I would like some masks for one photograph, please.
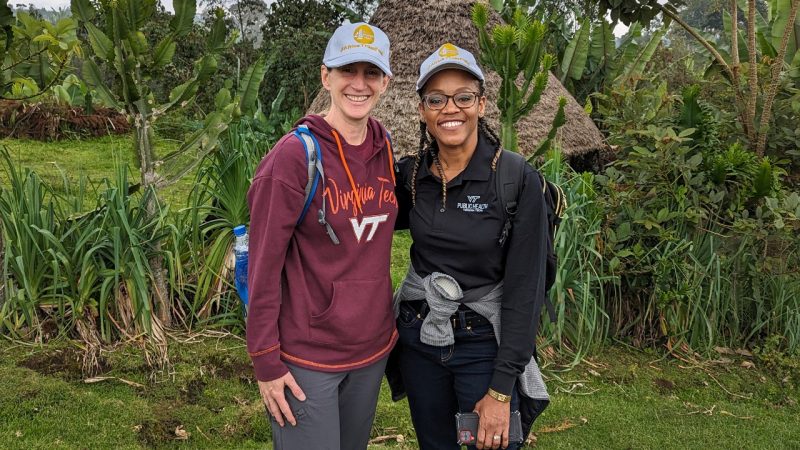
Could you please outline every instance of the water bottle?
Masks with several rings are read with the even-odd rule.
[[[248,273],[248,245],[249,239],[245,225],[238,225],[233,230],[235,238],[233,249],[235,257],[235,272],[234,283],[239,296],[241,300],[245,318],[248,310],[248,285],[247,281]]]

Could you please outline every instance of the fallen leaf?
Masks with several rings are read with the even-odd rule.
[[[713,363],[720,364],[729,364],[733,363],[733,360],[729,358],[724,357],[719,359],[710,361]]]
[[[589,368],[588,373],[596,377],[601,377],[601,374],[595,370],[594,369],[590,369]]]
[[[398,443],[404,443],[404,437],[401,433],[396,435],[389,435],[379,436],[370,440],[368,444],[377,444],[385,442],[394,440]]]
[[[105,381],[110,380],[117,380],[125,384],[138,388],[145,388],[145,386],[141,384],[131,381],[116,377],[104,377],[95,377],[89,378],[82,380],[87,384],[91,384]]]
[[[183,428],[183,425],[178,425],[175,430],[175,433],[176,439],[181,440],[187,440],[191,434]]]
[[[732,350],[732,349],[724,347],[714,347],[714,350],[718,353],[726,355],[734,355],[737,353]]]
[[[577,426],[577,425],[569,419],[565,419],[562,423],[557,425],[551,426],[546,426],[539,430],[539,433],[548,433],[561,432]],[[585,418],[581,417],[580,419],[583,424],[589,421]]]
[[[750,369],[755,368],[755,364],[753,362],[749,361],[744,361],[741,363],[741,367],[748,369]]]
[[[23,433],[21,431],[17,430],[15,434],[16,437],[19,438],[23,436]]]
[[[113,377],[93,377],[91,378],[83,379],[84,383],[89,384],[96,383],[104,381],[115,378]]]
[[[133,426],[133,431],[138,433],[142,429],[142,425],[140,424]]]
[[[734,352],[737,354],[745,357],[752,358],[753,356],[754,355],[750,352],[744,349],[738,349]]]
[[[123,383],[133,387],[144,389],[145,387],[144,385],[131,381],[120,378],[117,378],[117,380]]]
[[[719,412],[721,415],[725,415],[739,419],[747,420],[751,420],[755,417],[751,416],[737,416],[727,411],[723,410]]]

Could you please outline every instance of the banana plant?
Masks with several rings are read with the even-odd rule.
[[[545,52],[545,40],[546,26],[541,22],[532,19],[519,8],[514,11],[511,22],[494,26],[491,31],[488,30],[489,14],[488,5],[476,1],[472,13],[472,20],[479,32],[480,59],[483,65],[497,72],[502,79],[497,102],[500,111],[501,141],[505,148],[518,152],[517,132],[515,126],[518,121],[530,113],[533,108],[541,99],[542,94],[547,87],[549,72],[554,63],[554,56]],[[565,121],[564,108],[567,100],[562,97],[547,139],[542,142],[531,157],[539,156],[547,151],[558,129]],[[521,76],[521,86],[517,86],[515,82]]]
[[[642,34],[642,25],[637,22],[633,23],[617,48],[613,32],[614,24],[603,18],[598,19],[593,22],[587,18],[582,21],[578,30],[570,41],[561,57],[560,76],[562,83],[580,100],[590,93],[602,91],[603,86],[610,82],[615,84],[626,83],[634,83],[642,77],[647,66],[669,28],[670,20],[666,20],[663,26],[654,32],[645,43],[641,44],[636,41]]]
[[[184,108],[192,102],[199,90],[216,72],[221,52],[230,47],[236,38],[235,33],[228,37],[223,14],[218,10],[207,38],[207,51],[195,63],[193,76],[187,81],[173,88],[167,99],[157,99],[150,83],[175,56],[176,42],[191,31],[196,13],[196,0],[173,0],[174,17],[170,23],[170,33],[154,46],[150,45],[143,31],[155,12],[158,0],[71,0],[71,10],[85,28],[92,52],[85,58],[82,69],[82,76],[105,104],[128,114],[134,126],[134,144],[141,172],[141,186],[146,190],[152,190],[155,195],[146,195],[147,202],[146,209],[150,215],[155,215],[158,207],[158,191],[176,181],[198,165],[203,156],[215,148],[220,135],[241,112],[242,107],[253,104],[257,89],[252,89],[252,83],[261,83],[252,76],[240,92],[244,96],[231,99],[206,116],[203,127],[187,138],[174,153],[159,158],[155,145],[153,124],[161,117],[173,110]],[[167,287],[163,258],[160,254],[150,261],[153,278],[153,296],[160,325],[171,326],[171,310]],[[113,75],[113,83],[106,83],[106,75]],[[156,244],[156,253],[160,252],[160,243]]]
[[[591,22],[589,18],[585,18],[581,23],[580,27],[575,35],[568,45],[563,56],[561,66],[561,80],[562,84],[566,82],[567,76],[577,81],[583,77],[585,68],[590,52],[590,34]],[[594,48],[596,43],[592,42]],[[600,26],[596,28],[602,29]]]

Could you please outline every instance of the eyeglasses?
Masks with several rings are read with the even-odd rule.
[[[452,95],[448,95],[437,93],[424,96],[422,100],[426,108],[430,110],[440,110],[445,108],[449,100],[452,99],[455,106],[461,109],[471,108],[475,103],[479,95],[477,92],[462,92]]]

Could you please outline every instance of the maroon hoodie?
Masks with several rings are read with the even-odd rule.
[[[309,115],[297,123],[307,125],[321,146],[325,183],[324,193],[321,184],[302,223],[295,225],[303,206],[308,175],[305,151],[299,139],[291,133],[283,137],[260,163],[248,194],[251,216],[249,250],[249,309],[247,325],[247,348],[253,362],[257,379],[262,381],[275,380],[289,371],[283,361],[314,370],[332,372],[348,371],[368,365],[387,355],[397,339],[391,302],[390,259],[392,235],[397,212],[392,166],[385,142],[387,132],[375,119],[369,119],[367,138],[362,145],[349,145],[339,133],[344,156],[361,201],[360,210],[330,126],[321,116]],[[341,243],[335,246],[317,218],[324,197],[326,204],[326,217]]]

